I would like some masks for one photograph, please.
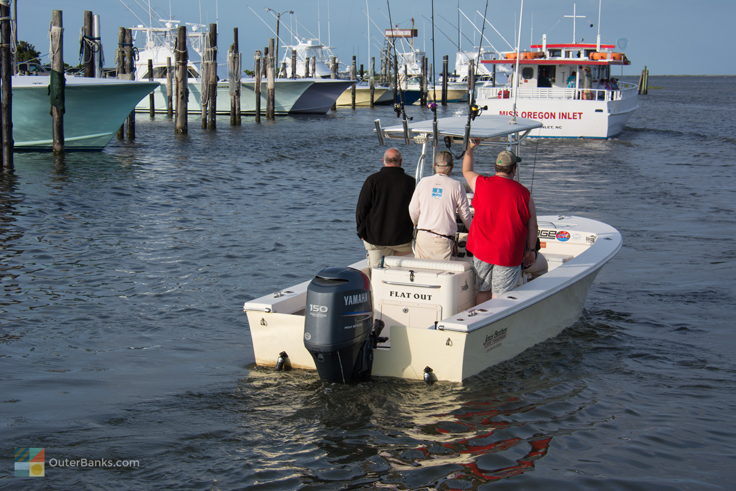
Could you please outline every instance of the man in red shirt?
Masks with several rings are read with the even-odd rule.
[[[473,170],[473,150],[479,143],[479,139],[472,139],[463,157],[463,175],[474,194],[472,205],[474,209],[474,215],[467,242],[467,250],[473,254],[474,267],[478,276],[479,285],[476,303],[481,303],[516,287],[521,281],[521,266],[528,266],[534,263],[537,237],[537,223],[535,206],[529,190],[514,179],[517,168],[518,159],[512,151],[503,151],[499,153],[495,163],[495,176],[482,176]]]

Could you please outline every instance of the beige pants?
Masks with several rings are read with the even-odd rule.
[[[387,256],[398,255],[409,255],[412,251],[411,242],[403,244],[391,246],[386,246],[374,245],[367,242],[363,241],[367,253],[368,263],[370,268],[378,267],[382,263],[382,259]]]
[[[454,241],[450,239],[428,232],[422,230],[418,230],[416,236],[413,247],[415,257],[422,259],[441,260],[450,260],[452,256]]]

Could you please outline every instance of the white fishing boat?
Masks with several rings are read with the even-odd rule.
[[[160,27],[139,25],[130,28],[134,36],[134,41],[139,44],[135,65],[135,79],[140,81],[152,79],[160,84],[154,92],[154,108],[157,113],[164,113],[167,109],[167,79],[169,64],[175,71],[176,55],[176,41],[178,28],[181,24],[180,20],[166,19],[160,19]],[[187,23],[187,48],[188,52],[187,75],[187,87],[189,91],[187,106],[189,111],[195,112],[201,110],[201,95],[200,74],[201,58],[205,45],[206,25]],[[139,102],[136,108],[136,112],[149,112],[150,104],[149,98],[145,98]],[[150,59],[154,72],[149,72],[148,65]]]
[[[151,77],[161,85],[154,91],[154,109],[156,113],[165,113],[167,109],[167,89],[166,85],[169,61],[172,67],[175,61],[175,41],[180,21],[163,19],[161,27],[148,27],[141,25],[131,28],[136,35],[144,38],[143,46],[140,50],[137,58],[135,75],[137,80],[147,80]],[[204,24],[187,24],[187,39],[189,54],[187,70],[188,80],[187,86],[189,93],[187,106],[188,112],[195,113],[201,111],[201,87],[200,68],[206,33]],[[313,85],[313,81],[308,79],[295,80],[287,79],[275,79],[274,110],[277,115],[287,115],[302,95]],[[255,80],[251,78],[240,78],[241,90],[241,114],[254,114],[256,106],[255,87]],[[229,81],[218,81],[216,114],[230,114],[230,106]],[[262,79],[261,112],[265,114],[267,107],[267,91],[266,80]],[[149,98],[143,98],[136,107],[136,112],[149,112],[150,104]],[[149,73],[147,60],[151,60],[153,74]]]
[[[299,100],[314,83],[312,79],[275,79],[274,94],[274,111],[276,115],[287,115]],[[256,113],[256,78],[241,78],[241,97],[240,102],[241,114],[252,115]],[[217,100],[216,113],[221,114],[230,114],[230,85],[228,80],[218,81],[217,90]],[[264,78],[261,82],[260,105],[261,114],[266,114],[268,93],[267,82]]]
[[[546,35],[542,44],[531,45],[531,51],[504,53],[504,59],[484,60],[483,63],[515,68],[518,60],[518,82],[514,74],[510,75],[508,83],[502,87],[478,87],[477,92],[477,104],[485,108],[484,115],[516,115],[520,117],[536,119],[543,123],[543,127],[531,133],[530,137],[561,138],[610,138],[620,133],[631,115],[638,107],[638,88],[636,84],[616,80],[613,67],[631,64],[624,53],[612,51],[616,47],[610,44],[588,43],[546,44]]]
[[[330,68],[334,54],[331,47],[322,44],[319,40],[314,38],[308,39],[301,39],[295,36],[297,43],[293,45],[286,45],[283,57],[280,64],[279,73],[279,77],[291,77],[293,72],[297,78],[329,78],[332,73]],[[296,58],[296,63],[295,70],[292,70],[292,62],[294,55]],[[310,66],[306,67],[309,59]]]
[[[119,80],[110,78],[89,78],[65,76],[64,146],[66,150],[100,150],[105,147],[138,102],[158,86],[157,82]],[[14,146],[16,150],[51,150],[53,144],[52,123],[50,112],[49,90],[50,76],[12,76],[13,114],[13,130]]]
[[[514,356],[559,333],[579,318],[589,289],[598,272],[620,249],[622,242],[619,232],[605,223],[577,216],[551,215],[538,217],[541,251],[550,266],[548,272],[486,302],[474,306],[475,280],[471,259],[462,251],[463,237],[459,240],[461,255],[450,261],[433,261],[404,256],[386,257],[381,267],[368,270],[366,259],[344,268],[328,268],[321,271],[313,279],[244,303],[257,366],[281,368],[290,367],[317,371],[323,380],[342,382],[362,379],[369,375],[419,380],[439,380],[460,382]],[[396,138],[419,142],[423,147],[416,173],[417,178],[422,177],[425,157],[431,152],[432,142],[464,138],[467,119],[458,117],[438,119],[436,133],[431,120],[383,129],[377,124],[379,139]],[[504,146],[515,145],[542,123],[525,119],[498,116],[475,119],[468,135]]]

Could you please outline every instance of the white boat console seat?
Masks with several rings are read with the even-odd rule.
[[[442,261],[419,259],[408,256],[389,256],[384,259],[384,267],[371,269],[371,279],[375,317],[384,321],[387,329],[394,325],[400,325],[418,328],[433,328],[436,322],[473,306],[475,298],[475,274],[471,262],[467,260]]]

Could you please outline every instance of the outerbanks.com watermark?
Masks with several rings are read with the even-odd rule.
[[[14,468],[16,477],[45,477],[47,469],[135,469],[140,467],[140,460],[134,459],[84,458],[86,457],[60,458],[53,457],[46,459],[45,448],[20,447],[15,449],[15,464]]]
[[[108,459],[78,458],[65,458],[61,459],[51,458],[47,462],[47,467],[52,468],[109,468],[113,469],[118,468],[139,468],[140,464],[139,460],[127,459]]]

